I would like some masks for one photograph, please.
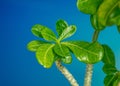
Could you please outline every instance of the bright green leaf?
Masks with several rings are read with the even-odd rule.
[[[64,28],[65,30],[68,26],[67,22],[61,19],[57,21],[56,24],[56,32],[57,30],[59,37],[61,34],[64,30]]]
[[[55,44],[44,44],[40,46],[37,50],[36,55],[38,62],[46,68],[50,68],[52,65],[54,61],[54,54],[52,49],[54,45]]]
[[[58,55],[62,57],[65,57],[70,56],[70,53],[68,48],[64,45],[60,44],[56,44],[53,49],[54,49],[54,52]]]
[[[105,64],[112,64],[110,65],[115,66],[115,58],[114,54],[112,50],[109,46],[105,45],[102,45],[104,50],[104,56],[102,60]]]
[[[45,40],[52,41],[56,41],[57,40],[55,35],[54,32],[49,29],[50,28],[45,27],[44,28],[41,32],[42,35]]]
[[[29,42],[27,45],[28,50],[35,52],[42,44],[47,43],[47,42],[36,40]]]
[[[41,31],[44,27],[44,26],[37,24],[33,26],[31,32],[32,30],[32,32],[35,36],[43,38],[41,32]]]
[[[72,25],[70,26],[65,29],[64,30],[60,36],[58,40],[60,41],[71,36],[75,33],[76,29],[76,26],[74,25]]]
[[[116,7],[117,6],[118,6],[120,1],[118,0],[103,0],[103,1],[100,5],[97,12],[98,17],[98,21],[101,25],[106,26],[107,22],[108,19],[110,15]]]
[[[113,73],[117,72],[117,70],[115,66],[109,64],[105,64],[103,67],[103,71],[107,74],[115,74]]]
[[[73,42],[73,41],[69,42],[66,42],[62,43],[69,47],[70,50],[72,51],[79,61],[89,64],[93,64],[100,61],[102,59],[103,55],[103,50],[102,46],[98,43],[97,42],[93,43],[84,42],[76,41]]]
[[[77,0],[77,6],[80,11],[87,14],[93,14],[97,11],[99,4],[104,0]]]
[[[56,41],[56,37],[53,31],[52,31],[48,28],[45,26],[41,26],[43,25],[35,24],[37,25],[33,26],[32,31],[33,34],[38,37],[43,37],[45,40],[50,41]]]

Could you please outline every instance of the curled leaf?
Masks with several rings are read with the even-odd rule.
[[[120,1],[118,0],[103,0],[103,1],[100,5],[97,12],[98,17],[98,21],[101,25],[106,26],[107,25],[107,21],[110,15],[113,11],[114,9],[115,11],[116,5],[117,7]]]

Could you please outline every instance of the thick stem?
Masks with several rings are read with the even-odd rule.
[[[91,64],[87,64],[86,69],[86,73],[84,82],[84,86],[91,86],[92,76],[93,69],[93,65]]]
[[[84,82],[84,86],[91,86],[92,77],[93,69],[93,65],[91,64],[87,64],[86,68],[86,72]],[[92,42],[96,42],[98,38],[99,32],[100,31],[96,30],[93,35],[93,37]]]
[[[57,67],[67,79],[70,83],[71,85],[72,86],[79,86],[77,82],[70,72],[62,65],[60,61],[56,61],[56,65]]]

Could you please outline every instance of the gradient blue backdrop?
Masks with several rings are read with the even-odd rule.
[[[77,27],[77,31],[74,36],[68,39],[76,40],[80,40],[91,41],[92,33],[93,35],[93,30],[89,20],[89,15],[86,15],[78,11],[77,7],[76,6],[76,0],[0,0],[0,86],[71,86],[61,73],[57,70],[55,65],[53,65],[51,69],[45,69],[40,65],[38,63],[35,57],[34,53],[27,51],[26,46],[27,43],[32,40],[37,39],[36,37],[32,35],[31,31],[31,27],[35,24],[37,23],[48,26],[50,28],[54,31],[55,31],[55,23],[58,19],[62,19],[66,20],[69,24],[75,24]],[[117,65],[117,68],[120,69],[120,35],[117,31],[115,26],[111,26],[113,27],[109,27],[101,33],[99,38],[99,42],[107,44],[112,48],[115,53]],[[74,57],[72,65],[65,65],[71,72],[73,74],[80,84],[80,86],[83,86],[83,82],[85,69],[85,64],[80,62]],[[102,62],[100,62],[96,64],[95,63],[94,68],[92,86],[103,86],[103,79],[105,75],[101,70],[103,65]]]

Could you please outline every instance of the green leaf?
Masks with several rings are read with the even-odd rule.
[[[103,1],[99,7],[97,13],[98,17],[98,21],[101,25],[106,26],[107,24],[107,20],[108,20],[110,15],[116,7],[117,6],[118,6],[120,1],[118,0],[103,0]]]
[[[109,25],[115,25],[113,24],[117,25],[120,25],[120,7],[117,5],[111,13],[109,17],[108,15],[107,24],[107,25],[111,26]],[[120,2],[119,1],[119,3],[120,3]]]
[[[110,65],[115,66],[115,58],[114,54],[112,50],[109,46],[105,45],[102,45],[104,50],[104,56],[102,60],[105,64],[112,64]]]
[[[38,24],[34,26],[33,25],[32,32],[33,34],[38,37],[43,37],[45,40],[50,41],[56,41],[57,40],[55,35],[53,31],[52,31],[48,28],[44,26]]]
[[[94,29],[97,30],[103,30],[105,27],[98,23],[98,19],[96,14],[90,16],[91,23]]]
[[[69,47],[70,50],[72,51],[79,61],[89,64],[93,64],[100,61],[102,59],[103,55],[103,50],[102,46],[98,43],[97,42],[93,43],[84,42],[78,41],[73,41],[75,42],[71,41],[69,42],[64,42],[62,43]]]
[[[32,30],[32,32],[35,36],[43,38],[41,32],[41,31],[44,27],[44,26],[37,24],[33,26],[31,32]]]
[[[118,70],[116,73],[108,75],[104,78],[104,85],[107,86],[119,86],[115,84],[118,84],[120,80],[120,76]]]
[[[53,49],[54,49],[54,52],[58,55],[62,57],[66,57],[71,55],[70,54],[69,49],[65,46],[61,44],[56,44]]]
[[[113,86],[120,86],[120,79],[118,79],[114,81]]]
[[[104,80],[104,85],[107,86],[113,86],[113,82],[115,81],[117,77],[114,75],[107,75]]]
[[[76,29],[76,26],[74,25],[72,25],[70,26],[65,29],[64,30],[60,36],[58,40],[60,41],[71,36],[75,33]]]
[[[34,40],[30,42],[27,44],[27,49],[34,52],[43,44],[48,42],[46,42],[37,40]]]
[[[64,30],[64,28],[65,30],[68,26],[67,22],[61,19],[57,21],[56,24],[56,32],[57,30],[59,37],[61,34]]]
[[[63,63],[68,64],[70,64],[72,61],[72,57],[70,56],[65,56],[67,57],[62,57],[61,59]]]
[[[109,64],[105,64],[103,67],[103,71],[107,74],[115,74],[113,73],[117,72],[117,70],[115,66]]]
[[[77,0],[77,8],[82,12],[88,14],[92,14],[96,13],[97,10],[99,5],[103,0]]]
[[[44,44],[40,46],[37,50],[36,55],[38,62],[42,65],[44,66],[42,67],[49,68],[52,66],[52,65],[54,61],[54,54],[52,49],[54,45],[55,44]]]
[[[54,32],[53,32],[49,29],[45,27],[41,32],[42,35],[45,40],[52,41],[56,41],[57,40],[55,35]]]

